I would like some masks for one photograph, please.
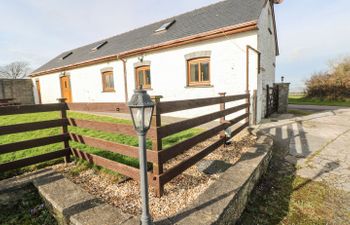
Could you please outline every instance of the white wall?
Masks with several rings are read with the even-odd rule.
[[[264,9],[263,9],[258,22],[259,31],[258,32],[258,49],[261,53],[261,64],[262,70],[258,77],[258,104],[260,105],[258,113],[258,118],[262,118],[265,116],[266,108],[266,86],[267,84],[271,86],[275,81],[275,68],[273,64],[276,63],[276,56],[275,33],[276,31],[274,30],[272,12],[269,2]],[[272,34],[269,33],[268,28],[271,28]],[[270,9],[271,14],[267,13]]]
[[[246,45],[257,46],[257,39],[256,32],[252,31],[208,41],[201,42],[148,54],[144,55],[144,61],[151,61],[151,74],[152,90],[148,92],[151,95],[163,95],[162,101],[166,101],[186,99],[211,97],[218,96],[218,92],[226,92],[228,95],[245,93],[246,81]],[[211,51],[210,63],[211,87],[193,88],[195,87],[186,87],[187,83],[187,67],[185,57],[186,54],[192,53],[198,51]],[[135,57],[127,59],[129,98],[135,86],[134,63],[138,62],[138,57]],[[210,111],[218,110],[219,106],[212,106],[190,111],[173,113],[172,116],[187,117],[208,113],[208,109]],[[257,82],[252,80],[251,85]]]
[[[166,101],[197,98],[201,98],[218,96],[218,92],[226,92],[228,95],[245,93],[246,81],[246,45],[258,48],[257,35],[257,31],[250,31],[229,36],[187,45],[155,52],[144,55],[144,61],[151,61],[151,76],[152,88],[149,92],[150,95],[163,95],[162,101]],[[124,74],[122,60],[110,62],[66,71],[70,74],[73,102],[125,102],[124,89]],[[186,61],[184,55],[199,51],[211,51],[210,66],[211,86],[199,88],[186,87],[187,82]],[[43,103],[56,102],[61,95],[59,77],[60,73],[57,73],[38,77],[40,79],[42,100]],[[114,67],[114,80],[116,93],[102,93],[102,83],[100,70],[107,67]],[[130,99],[135,87],[134,63],[138,63],[138,56],[127,58],[127,72],[128,94]],[[206,114],[211,111],[218,111],[219,105],[189,111],[173,113],[172,116],[187,117],[197,116],[201,114]],[[250,90],[256,89],[257,81],[257,74],[251,72],[250,81]],[[252,71],[256,71],[257,63],[255,57],[251,57],[251,62]],[[228,104],[227,107],[233,106]]]

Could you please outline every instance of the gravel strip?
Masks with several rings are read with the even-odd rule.
[[[99,172],[93,169],[85,170],[76,175],[70,172],[77,166],[73,163],[66,166],[61,164],[54,168],[63,173],[66,177],[86,190],[91,194],[97,196],[106,202],[119,208],[126,213],[136,215],[140,214],[141,206],[140,192],[138,182],[130,179],[117,183],[115,176]],[[164,196],[160,198],[155,197],[153,188],[150,188],[150,208],[153,219],[159,219],[172,216],[188,205],[207,189],[211,184],[217,180],[220,174],[207,175],[199,171],[196,166],[192,166],[183,173],[175,178],[165,186]],[[257,137],[250,135],[245,131],[236,136],[231,144],[220,148],[203,159],[206,160],[221,160],[227,163],[233,164],[238,161],[241,155],[250,147],[254,145]],[[164,170],[168,169],[212,143],[217,139],[213,138],[196,146],[185,153],[171,160],[164,165]]]

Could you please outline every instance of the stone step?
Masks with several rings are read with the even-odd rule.
[[[79,187],[75,184],[56,172],[52,172],[37,178],[32,182],[36,187],[55,217],[61,225],[107,225],[130,224],[139,224],[138,219],[124,213],[119,209],[102,202]]]

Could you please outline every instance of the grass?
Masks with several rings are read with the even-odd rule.
[[[306,105],[315,105],[334,106],[339,106],[350,107],[350,99],[338,100],[337,101],[324,99],[316,98],[309,98],[301,95],[299,96],[289,96],[289,104]]]
[[[285,153],[280,151],[280,149],[275,149],[273,155],[268,171],[254,190],[250,198],[246,209],[240,219],[238,224],[247,225],[255,224],[264,225],[297,225],[349,224],[350,219],[350,211],[349,206],[350,198],[350,194],[337,190],[322,182],[317,182],[297,176],[295,166],[284,161]]]
[[[86,129],[75,127],[69,127],[69,131],[79,134],[102,139],[131,146],[138,146],[138,138],[122,134],[110,133],[94,130]],[[39,113],[5,116],[0,116],[0,126],[49,120],[56,119],[60,116],[58,112],[50,112],[48,113]],[[63,149],[63,143],[49,145],[0,155],[0,163],[5,163],[20,159],[38,155],[54,151],[55,150]],[[63,130],[60,128],[51,128],[42,130],[6,135],[0,136],[0,145],[10,143],[37,138],[60,134]],[[89,153],[95,154],[106,158],[132,166],[138,167],[138,161],[137,159],[91,147],[78,143],[70,142],[71,147],[78,148]],[[68,116],[72,118],[114,123],[131,124],[132,121],[104,116],[100,116],[75,112],[68,112]],[[191,137],[201,132],[201,129],[190,129],[170,136],[162,140],[164,149]],[[54,161],[39,164],[8,173],[0,174],[0,178],[12,176],[14,172],[16,173],[20,173],[24,171],[29,171],[59,162],[63,160],[54,160]],[[147,139],[147,148],[152,149],[152,142]]]
[[[305,116],[310,115],[313,113],[309,111],[301,110],[292,109],[287,111],[289,112],[287,113],[294,114],[296,116]]]
[[[8,191],[4,193],[0,193],[0,201],[1,209],[0,218],[1,224],[6,225],[19,225],[17,224],[26,225],[56,225],[57,222],[50,213],[49,210],[44,207],[44,203],[34,186],[28,186],[18,188],[20,189]]]

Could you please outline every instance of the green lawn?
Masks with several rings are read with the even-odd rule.
[[[317,105],[336,106],[341,106],[350,107],[350,99],[342,100],[335,101],[317,98],[308,98],[304,96],[289,96],[289,104],[308,105]]]
[[[138,138],[122,134],[110,133],[70,126],[69,131],[79,134],[102,139],[123,144],[134,146],[138,146]],[[0,116],[0,126],[25,123],[50,120],[60,118],[59,112],[50,112],[48,113],[39,113],[5,116]],[[63,149],[63,143],[49,145],[0,155],[0,163],[5,163],[24,158],[58,150]],[[0,136],[0,145],[20,141],[61,134],[62,130],[61,128],[51,128],[42,130],[6,135]],[[92,153],[116,161],[124,163],[138,168],[138,161],[137,159],[91,147],[79,143],[71,142],[71,147],[78,148],[89,153]],[[128,124],[131,124],[131,121],[109,117],[73,112],[68,112],[68,116],[77,119],[84,119],[94,121]],[[163,147],[166,148],[191,137],[201,132],[201,129],[194,128],[168,137],[163,139]],[[11,171],[10,173],[0,174],[0,177],[7,177],[14,173],[40,168],[56,162],[60,162],[63,160],[55,160],[48,163],[44,163],[32,166],[16,171]],[[147,139],[147,146],[150,150],[152,146],[151,141]]]

